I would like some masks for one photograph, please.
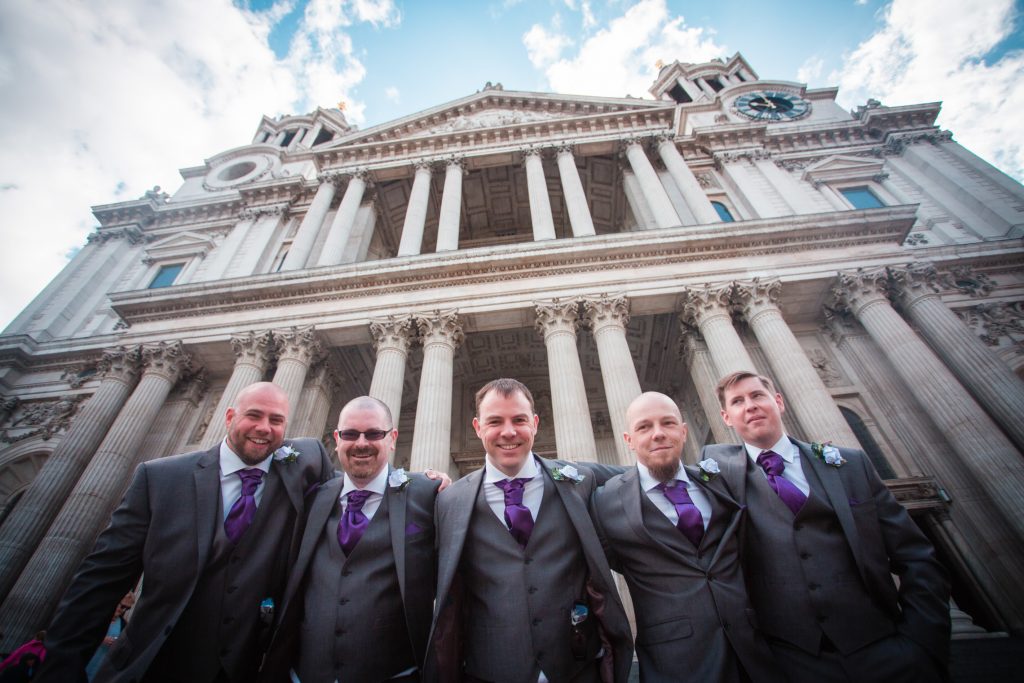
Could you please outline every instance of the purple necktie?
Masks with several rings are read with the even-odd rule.
[[[350,554],[366,530],[370,522],[362,511],[362,507],[371,493],[367,490],[352,490],[347,495],[347,505],[340,521],[338,529],[338,541],[346,556]]]
[[[757,464],[764,470],[768,483],[795,516],[805,503],[807,498],[798,487],[783,476],[785,465],[781,456],[773,451],[768,450],[761,453],[757,458]]]
[[[262,479],[264,472],[256,467],[249,469],[243,469],[236,472],[241,480],[242,489],[240,498],[233,504],[224,522],[225,533],[232,543],[236,543],[251,524],[256,513],[257,507],[254,495]]]
[[[518,478],[494,482],[494,485],[503,490],[505,507],[504,518],[514,539],[525,549],[534,526],[534,522],[531,512],[523,503],[524,485],[533,478]]]
[[[688,483],[680,480],[674,480],[670,483],[659,483],[656,488],[662,491],[667,499],[673,504],[678,515],[677,528],[692,542],[695,547],[699,547],[701,541],[704,535],[704,528],[702,515],[693,502],[687,490]]]

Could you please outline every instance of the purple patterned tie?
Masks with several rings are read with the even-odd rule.
[[[674,506],[678,516],[677,528],[692,542],[695,547],[699,547],[705,531],[701,514],[693,502],[687,490],[688,483],[680,480],[674,480],[670,483],[661,483],[656,486]]]
[[[340,521],[338,529],[338,541],[346,556],[350,555],[366,530],[370,522],[362,511],[362,507],[371,493],[369,490],[351,490],[347,495],[347,505]]]
[[[757,458],[757,464],[764,470],[768,483],[795,516],[805,503],[807,498],[797,486],[782,476],[785,468],[784,462],[781,456],[773,451],[768,450],[761,453]]]
[[[241,478],[242,489],[240,498],[233,504],[224,522],[225,533],[232,543],[236,543],[250,526],[256,513],[257,507],[254,495],[265,473],[259,468],[241,469],[235,473]]]
[[[524,485],[533,478],[518,478],[494,482],[494,485],[503,490],[505,507],[504,517],[511,534],[521,547],[525,548],[534,526],[534,522],[531,512],[523,503]]]

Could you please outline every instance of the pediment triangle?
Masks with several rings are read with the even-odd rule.
[[[200,246],[211,246],[215,243],[211,238],[194,232],[187,231],[166,237],[155,241],[146,246],[148,252],[156,249],[161,249]]]
[[[869,159],[842,155],[834,155],[818,161],[806,167],[805,172],[810,174],[819,173],[830,173],[840,171],[849,171],[853,172],[864,171],[879,172],[884,164],[883,160],[874,158]]]

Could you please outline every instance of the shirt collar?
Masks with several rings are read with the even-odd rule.
[[[795,444],[792,443],[787,435],[784,432],[782,436],[770,449],[762,449],[747,443],[743,443],[750,459],[756,463],[757,458],[764,450],[770,450],[780,455],[787,464],[792,464],[796,461],[798,454]]]
[[[252,467],[260,469],[265,473],[269,472],[273,456],[273,452],[262,461],[256,465],[252,466],[245,464],[233,451],[228,445],[226,438],[221,442],[219,457],[219,464],[222,477],[235,473],[240,470]]]
[[[361,488],[364,490],[384,496],[385,491],[390,470],[390,466],[384,466],[381,470],[367,485]],[[344,482],[340,497],[343,498],[351,491],[360,489],[346,473],[344,475]]]
[[[649,469],[643,464],[637,461],[636,465],[638,470],[640,485],[643,491],[647,492],[655,488],[661,483],[651,475]],[[689,487],[690,481],[685,470],[680,462],[680,464],[673,478],[685,482]]]
[[[512,477],[507,476],[492,463],[489,455],[485,455],[485,464],[484,483],[491,483],[508,479],[536,477],[539,473],[539,469],[540,465],[535,460],[536,456],[531,452],[524,462],[519,472]]]

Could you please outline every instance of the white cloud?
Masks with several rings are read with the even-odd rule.
[[[534,61],[535,65],[543,69],[551,88],[558,92],[582,94],[647,96],[647,89],[657,76],[657,60],[701,62],[725,55],[725,47],[715,44],[712,30],[687,26],[682,16],[671,16],[664,0],[641,0],[628,8],[623,15],[611,20],[606,28],[599,30],[583,41],[575,55],[570,58],[558,59],[545,66]]]
[[[810,84],[817,82],[821,75],[824,67],[824,62],[822,58],[816,55],[812,55],[798,68],[796,79],[798,82]]]
[[[568,36],[555,32],[550,32],[539,24],[534,24],[522,37],[523,43],[527,50],[528,57],[534,66],[541,69],[545,68],[558,60],[565,49],[572,45],[572,41]]]
[[[95,224],[89,206],[135,198],[156,183],[173,192],[180,184],[177,168],[195,165],[214,152],[249,143],[262,114],[297,113],[347,100],[346,117],[361,122],[363,105],[348,94],[366,75],[348,36],[338,28],[360,21],[390,27],[400,18],[392,2],[372,3],[360,0],[347,4],[310,0],[286,58],[278,60],[266,42],[274,24],[292,11],[295,0],[284,0],[259,13],[236,8],[230,0],[182,0],[172,3],[84,3],[67,0],[9,0],[0,4],[0,153],[0,233],[8,247],[0,255],[0,326],[4,325],[65,265],[67,253],[80,246]]]
[[[385,97],[390,101],[396,103],[400,103],[400,93],[397,87],[390,86],[385,88]]]
[[[953,132],[960,143],[1018,179],[1024,179],[1024,132],[1017,124],[1024,109],[1024,52],[1011,50],[993,62],[984,58],[1013,31],[1015,15],[1013,0],[992,0],[982,3],[963,3],[956,0],[894,0],[884,13],[882,27],[847,56],[844,66],[828,78],[839,84],[842,105],[852,107],[873,96],[889,106],[943,100],[943,108],[938,123]]]

